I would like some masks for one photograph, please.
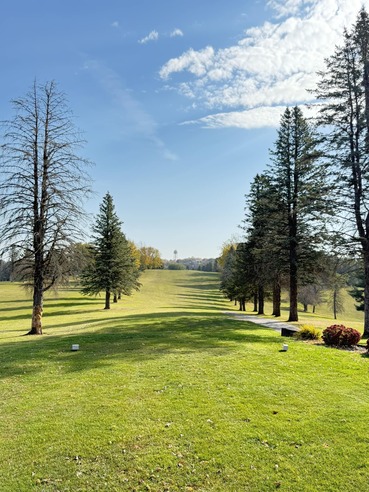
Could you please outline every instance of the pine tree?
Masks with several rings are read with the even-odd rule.
[[[326,70],[320,73],[320,79],[316,92],[317,98],[325,102],[320,111],[318,122],[324,129],[323,136],[327,153],[331,161],[332,171],[336,177],[337,200],[336,205],[341,223],[348,225],[345,233],[349,243],[358,243],[363,261],[364,281],[364,337],[369,337],[369,173],[368,163],[369,141],[369,19],[366,10],[362,9],[359,14],[356,23],[351,30],[344,32],[342,46],[337,47],[335,53],[326,60]]]
[[[220,286],[220,291],[230,300],[236,300],[235,270],[236,256],[236,246],[232,245],[225,251],[223,257]]]
[[[323,212],[327,211],[326,198],[329,189],[326,184],[325,173],[325,166],[318,161],[320,156],[317,150],[317,142],[312,128],[303,116],[302,112],[297,106],[291,109],[287,108],[282,117],[277,139],[272,154],[272,163],[269,169],[269,176],[274,189],[278,195],[279,221],[278,231],[279,241],[287,246],[289,279],[290,301],[289,321],[298,321],[297,301],[298,287],[303,269],[303,265],[308,265],[314,251],[314,246],[321,242],[324,229],[324,224],[321,220]]]
[[[273,316],[280,316],[281,290],[281,284],[283,276],[287,268],[286,242],[283,236],[283,219],[281,214],[283,210],[279,202],[280,198],[269,175],[265,173],[255,176],[250,188],[250,192],[247,196],[246,218],[243,224],[250,250],[249,259],[252,259],[258,300],[258,313],[263,314],[263,298],[266,290],[273,291]]]
[[[85,271],[82,275],[81,279],[82,287],[81,292],[86,295],[96,295],[103,291],[105,294],[105,309],[110,309],[110,304],[111,294],[115,295],[117,300],[119,295],[131,295],[132,290],[138,290],[140,286],[138,280],[139,274],[139,270],[133,257],[129,243],[121,230],[121,222],[116,214],[112,197],[108,192],[103,199],[93,230],[93,243],[91,247],[92,256],[94,261]]]

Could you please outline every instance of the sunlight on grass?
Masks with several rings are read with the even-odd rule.
[[[45,303],[44,337],[22,337],[29,328],[31,307],[30,299],[18,285],[1,284],[0,349],[1,353],[0,446],[1,490],[8,491],[252,491],[281,489],[291,491],[367,491],[369,441],[365,436],[366,418],[369,407],[368,359],[357,353],[328,349],[323,346],[289,340],[289,351],[280,352],[283,339],[274,331],[246,322],[239,322],[223,313],[235,307],[219,295],[217,274],[200,272],[150,271],[143,276],[143,290],[113,306],[110,311],[103,310],[103,298],[87,298],[80,296],[76,287],[60,291],[57,297],[49,296]],[[80,352],[70,352],[72,343],[80,344]]]

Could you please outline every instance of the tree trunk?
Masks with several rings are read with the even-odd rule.
[[[258,312],[258,294],[256,290],[255,290],[253,298],[253,303],[254,305],[253,312]]]
[[[334,289],[333,294],[333,310],[334,318],[336,321],[337,317],[337,289]]]
[[[117,303],[118,301],[117,293],[115,292],[114,291],[113,302],[113,303]]]
[[[308,312],[308,305],[307,304],[303,304],[304,309],[303,309],[305,313]]]
[[[276,317],[280,317],[281,315],[281,290],[280,281],[276,280],[273,286],[273,310],[272,315]]]
[[[246,302],[245,298],[241,298],[240,303],[240,310],[244,312],[245,310],[246,312]]]
[[[259,286],[258,291],[258,313],[259,315],[264,314],[264,288],[263,286]]]
[[[43,302],[43,293],[44,295],[43,286],[44,282],[43,277],[42,256],[38,253],[35,258],[35,268],[33,282],[34,282],[33,291],[33,308],[31,326],[31,330],[26,334],[31,335],[42,335],[42,324]]]
[[[312,312],[315,313],[316,307],[314,304],[313,307]]]
[[[110,299],[111,293],[109,289],[107,289],[105,293],[105,305],[104,309],[110,309]]]
[[[297,254],[296,229],[296,224],[294,224],[293,229],[294,235],[291,234],[290,247],[290,302],[290,306],[289,317],[288,321],[292,322],[294,321],[298,321],[298,312],[297,308],[298,304],[297,298],[298,294],[298,277]]]
[[[363,338],[369,338],[369,251],[365,251],[364,256],[365,281],[364,298],[364,327]]]
[[[297,271],[292,273],[292,271],[291,270],[290,283],[290,306],[289,317],[288,321],[290,322],[294,321],[298,321],[297,299]]]
[[[42,306],[38,305],[33,307],[32,318],[32,324],[31,329],[28,333],[28,335],[42,335],[42,314],[43,310]]]

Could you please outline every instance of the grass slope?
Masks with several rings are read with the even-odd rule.
[[[0,285],[1,312],[0,323],[1,390],[0,409],[0,490],[9,491],[235,491],[368,491],[369,457],[369,440],[366,429],[369,406],[368,359],[357,353],[341,351],[290,340],[288,352],[280,352],[282,340],[278,333],[246,322],[239,322],[223,314],[231,305],[218,295],[217,274],[180,271],[149,271],[144,274],[142,291],[104,311],[102,299],[83,298],[73,289],[61,291],[58,297],[45,301],[44,337],[20,337],[29,328],[30,300],[18,285]],[[80,343],[80,352],[70,352],[72,343]]]

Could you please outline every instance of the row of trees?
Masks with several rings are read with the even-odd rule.
[[[317,100],[318,116],[313,123],[307,120],[299,107],[287,108],[282,117],[276,141],[271,153],[271,160],[267,170],[253,179],[247,199],[247,212],[244,224],[245,241],[229,249],[225,259],[222,277],[222,289],[227,295],[238,300],[242,309],[247,299],[252,299],[259,312],[263,312],[263,301],[266,288],[273,294],[273,315],[280,316],[280,295],[282,282],[288,283],[290,303],[289,321],[298,321],[297,303],[301,286],[314,283],[318,270],[322,271],[322,265],[332,265],[349,251],[350,255],[360,255],[364,281],[364,336],[369,337],[369,205],[368,201],[369,181],[369,21],[367,12],[362,8],[352,29],[344,32],[343,43],[326,62],[326,69],[319,73],[319,83],[315,92]]]
[[[164,267],[170,269],[182,269],[203,271],[210,272],[216,272],[220,270],[218,270],[217,259],[199,258],[192,257],[188,258],[184,258],[178,259],[174,261],[168,261],[164,263]]]

